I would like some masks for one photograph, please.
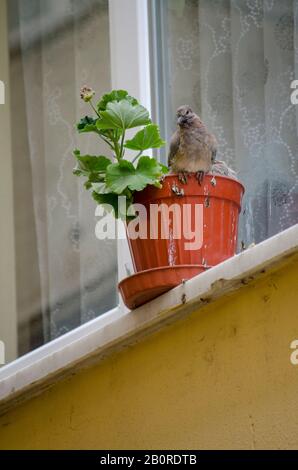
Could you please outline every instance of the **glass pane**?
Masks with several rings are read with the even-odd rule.
[[[298,167],[297,106],[291,104],[290,97],[292,91],[290,85],[298,70],[298,0],[275,1],[271,0],[155,0],[153,4],[153,31],[157,40],[156,73],[158,89],[162,99],[156,99],[168,141],[175,128],[175,110],[179,105],[190,104],[217,137],[219,144],[218,160],[224,160],[238,172],[239,179],[244,183],[246,190],[241,218],[239,238],[246,246],[253,242],[257,243],[281,231],[298,222]]]
[[[101,154],[103,150],[95,135],[77,136],[74,125],[89,110],[79,97],[79,89],[86,84],[92,86],[100,95],[110,89],[109,29],[108,0],[11,0],[7,2],[9,20],[12,149],[13,155],[16,265],[18,328],[18,348],[21,355],[55,338],[110,309],[118,303],[116,287],[117,283],[117,249],[115,240],[100,241],[95,238],[95,203],[72,172],[75,163],[72,154],[73,149],[80,148],[82,153]]]

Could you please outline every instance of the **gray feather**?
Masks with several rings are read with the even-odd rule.
[[[170,167],[175,156],[179,148],[180,142],[180,133],[178,128],[172,136],[170,141],[170,145],[168,157],[168,166]]]

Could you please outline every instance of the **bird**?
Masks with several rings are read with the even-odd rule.
[[[177,129],[172,136],[170,140],[170,145],[168,157],[168,164],[171,173],[177,173],[181,183],[187,183],[187,177],[188,173],[195,173],[199,183],[201,186],[205,174],[211,170],[212,166],[216,159],[217,147],[217,142],[215,136],[209,132],[206,126],[198,115],[194,113],[190,106],[184,105],[178,108],[176,113],[177,123]]]

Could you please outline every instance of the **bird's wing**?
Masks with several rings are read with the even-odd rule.
[[[177,129],[170,139],[170,145],[168,157],[168,166],[170,167],[175,156],[179,148],[180,142],[180,136],[179,129]]]
[[[215,161],[217,153],[217,148],[218,146],[217,141],[214,135],[209,133],[206,133],[205,140],[205,142],[211,153],[211,163],[213,164]]]
[[[211,137],[213,137],[212,141],[210,145],[211,151],[211,160],[212,164],[214,163],[216,159],[217,151],[218,146],[217,141],[214,136]]]
[[[208,131],[206,127],[204,126],[205,133],[204,131],[203,136],[204,134],[203,141],[206,146],[211,153],[211,163],[213,164],[216,158],[218,145],[217,141],[214,135],[209,132]],[[198,128],[200,129],[202,125],[201,121],[196,115],[196,118],[193,123],[193,126]],[[202,135],[200,132],[199,136],[200,136],[198,140],[202,141]]]

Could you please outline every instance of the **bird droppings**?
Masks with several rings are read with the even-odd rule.
[[[211,302],[210,301],[213,299],[207,298],[200,298],[200,300],[203,304],[207,304]]]
[[[216,182],[216,178],[213,176],[210,182],[212,186],[214,186],[215,187],[217,183]]]
[[[184,292],[181,297],[181,303],[184,304],[186,303],[186,295]]]
[[[173,266],[175,265],[176,257],[176,246],[173,240],[173,232],[171,228],[169,235],[168,255],[168,258],[169,266]]]
[[[204,206],[207,208],[211,207],[210,206],[210,200],[209,196],[207,196],[204,201]]]
[[[173,193],[180,197],[184,196],[184,189],[179,187],[179,186],[174,183],[171,188]]]
[[[241,280],[241,284],[246,285],[250,282],[254,280],[254,277],[250,276],[242,279]]]
[[[228,282],[228,280],[226,279],[221,278],[215,281],[211,284],[211,289],[214,291],[223,289]]]
[[[256,244],[253,242],[246,248],[248,249],[253,248]]]

